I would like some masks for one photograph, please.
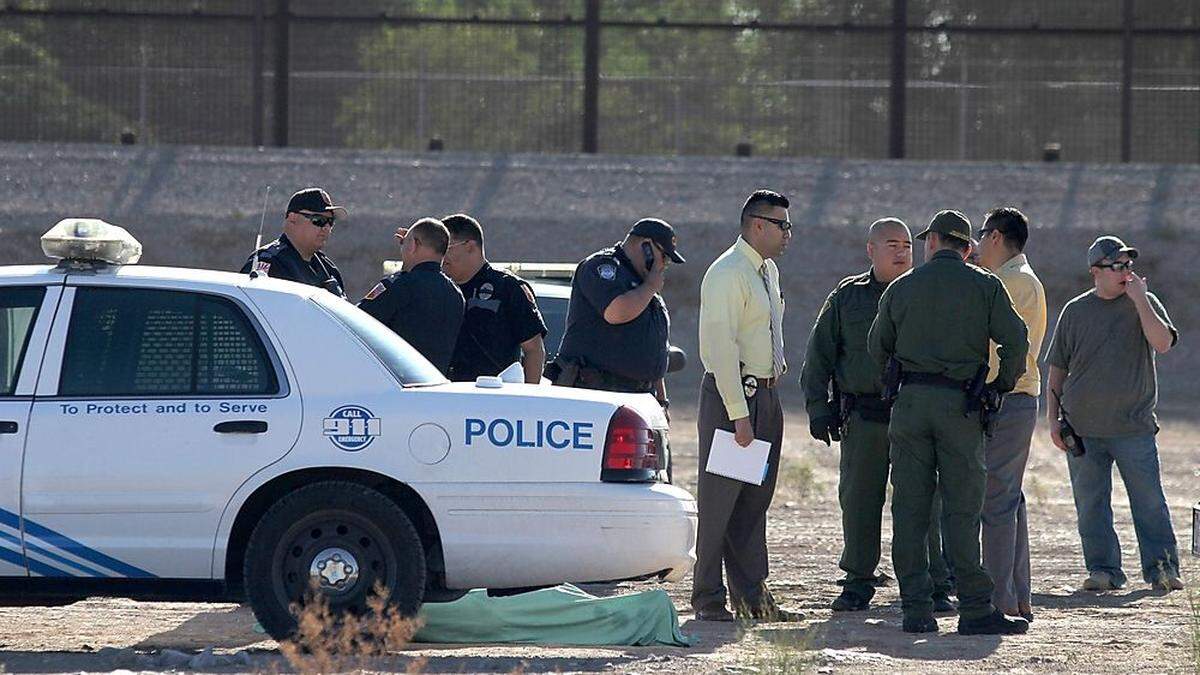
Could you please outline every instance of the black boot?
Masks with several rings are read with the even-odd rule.
[[[955,604],[945,592],[936,592],[932,594],[933,610],[935,614],[955,612],[957,608]]]
[[[862,596],[849,590],[843,590],[839,597],[834,600],[831,605],[831,609],[835,612],[845,612],[862,611],[867,609],[869,605],[869,599]]]
[[[902,630],[907,633],[934,633],[938,632],[938,625],[936,621],[933,617],[911,617],[905,616],[902,625]]]
[[[961,635],[1008,635],[1023,634],[1027,632],[1029,627],[1028,622],[1022,619],[1007,619],[1001,611],[997,610],[991,614],[983,617],[972,619],[960,618],[957,632]]]

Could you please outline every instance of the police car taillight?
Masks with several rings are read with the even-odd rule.
[[[601,480],[613,482],[647,482],[656,480],[660,451],[655,433],[645,419],[631,408],[622,405],[614,414],[609,425],[604,448]]]
[[[48,257],[68,261],[99,262],[123,265],[137,263],[142,253],[142,245],[123,228],[98,219],[88,218],[67,218],[60,221],[41,237],[42,250]]]

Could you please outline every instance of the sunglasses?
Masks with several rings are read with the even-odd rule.
[[[1126,261],[1122,262],[1118,262],[1105,264],[1096,264],[1092,267],[1105,268],[1116,272],[1120,272],[1132,270],[1134,264],[1133,261]]]
[[[789,231],[793,225],[789,220],[783,219],[779,219],[761,215],[752,216],[772,223],[779,227],[783,231]]]
[[[323,228],[327,226],[333,226],[335,222],[335,217],[331,216],[315,214],[314,215],[306,214],[301,214],[311,222],[315,226],[319,228]]]

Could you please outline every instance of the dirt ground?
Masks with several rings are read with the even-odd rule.
[[[768,529],[772,569],[770,583],[781,602],[808,615],[805,623],[742,626],[694,621],[687,602],[691,578],[666,586],[680,612],[683,631],[695,639],[693,648],[604,648],[414,645],[388,659],[354,665],[372,670],[447,672],[707,672],[759,673],[859,671],[878,672],[1048,671],[1095,672],[1198,672],[1196,615],[1187,592],[1167,594],[1150,590],[1137,575],[1136,542],[1124,489],[1118,483],[1114,505],[1131,583],[1122,591],[1100,594],[1077,591],[1084,575],[1065,461],[1040,428],[1026,479],[1032,537],[1035,620],[1028,635],[1008,638],[957,636],[954,617],[941,618],[939,635],[912,636],[902,633],[895,584],[880,589],[871,611],[835,616],[826,608],[836,595],[841,531],[836,493],[838,453],[808,439],[803,415],[793,411],[786,435],[785,462]],[[59,608],[0,608],[0,670],[7,672],[49,672],[190,669],[215,672],[293,670],[273,642],[256,632],[250,610],[233,605],[144,603],[113,599],[94,599]],[[1183,576],[1200,605],[1200,563],[1191,553],[1190,505],[1200,498],[1200,463],[1195,450],[1200,424],[1167,417],[1159,438],[1165,485],[1179,540]],[[694,419],[678,416],[672,426],[680,483],[689,488],[695,484],[696,454]],[[890,576],[890,517],[885,515],[883,568]],[[615,592],[651,588],[654,584],[622,584]]]

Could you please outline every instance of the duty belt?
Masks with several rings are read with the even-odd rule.
[[[596,368],[584,366],[580,368],[580,379],[585,385],[594,383],[598,381],[600,385],[610,390],[638,393],[653,392],[655,381],[646,381],[636,380]]]
[[[914,384],[953,389],[959,391],[965,391],[969,382],[954,379],[942,374],[914,372],[904,372],[900,381],[904,384]]]
[[[879,393],[873,393],[871,394],[843,394],[843,397],[847,399],[850,407],[854,408],[878,410],[891,410],[891,405],[882,399]]]

